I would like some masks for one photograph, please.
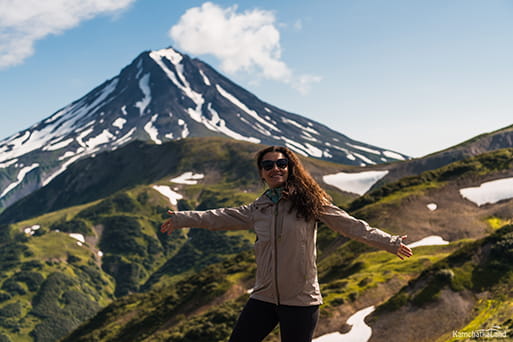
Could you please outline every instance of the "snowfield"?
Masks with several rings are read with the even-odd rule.
[[[177,201],[183,198],[184,197],[180,194],[172,190],[169,186],[153,185],[152,188],[156,190],[169,199],[170,203],[173,205],[177,205]]]
[[[175,178],[171,179],[171,183],[172,182],[180,184],[193,185],[198,183],[198,180],[204,179],[204,175],[191,172],[186,172],[181,175]]]
[[[365,317],[372,313],[376,307],[370,306],[359,311],[354,314],[347,320],[347,324],[351,326],[351,330],[347,333],[343,334],[338,332],[330,333],[317,338],[312,341],[315,342],[367,342],[372,335],[372,330],[364,321]]]
[[[335,174],[323,176],[323,181],[327,184],[334,186],[343,191],[354,193],[361,195],[365,194],[374,184],[386,175],[389,172],[385,170],[383,171],[368,171],[357,173],[348,173],[342,172]]]
[[[425,206],[431,211],[435,211],[438,207],[439,206],[435,203],[429,203]]]
[[[17,176],[17,181],[16,181],[5,188],[3,192],[0,194],[0,198],[4,197],[8,193],[22,182],[27,174],[31,172],[35,168],[39,167],[39,163],[35,163],[30,166],[24,167],[20,170]]]
[[[445,245],[449,244],[449,241],[444,240],[442,237],[438,236],[432,235],[407,245],[409,248],[413,248],[417,247],[426,246]]]
[[[483,183],[479,187],[474,187],[464,188],[460,189],[460,194],[465,198],[479,206],[486,204],[493,204],[498,202],[502,200],[513,198],[513,177],[511,178],[505,178],[487,182]]]

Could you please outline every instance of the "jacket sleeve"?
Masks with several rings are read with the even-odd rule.
[[[324,211],[320,218],[320,221],[325,223],[329,227],[340,234],[355,240],[362,242],[379,249],[385,250],[395,255],[401,243],[401,236],[393,236],[377,228],[370,227],[367,222],[357,219],[353,217],[343,210],[333,205],[324,206]]]
[[[243,205],[243,206],[231,208],[223,208],[201,211],[179,211],[174,213],[171,217],[174,226],[178,228],[192,227],[201,228],[206,228],[210,230],[237,230],[252,229],[252,211],[253,205]]]

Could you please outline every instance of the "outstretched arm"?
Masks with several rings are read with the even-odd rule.
[[[160,229],[162,233],[171,234],[174,230],[187,227],[191,227],[204,228],[212,230],[236,230],[251,229],[251,217],[252,205],[243,205],[243,206],[231,208],[223,208],[200,211],[183,211],[175,212],[171,210],[167,210],[171,217],[162,224]]]
[[[406,239],[406,235],[402,236],[393,236],[377,228],[371,227],[364,221],[355,218],[343,210],[333,205],[324,206],[324,212],[319,219],[335,231],[345,236],[367,244],[377,248],[385,250],[403,259],[412,255],[411,249],[402,243],[402,239]]]

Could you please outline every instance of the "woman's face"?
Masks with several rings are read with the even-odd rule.
[[[289,173],[288,165],[281,169],[278,165],[284,166],[279,162],[277,166],[276,161],[282,159],[287,159],[283,153],[279,152],[267,152],[262,158],[260,169],[261,176],[265,181],[270,188],[274,188],[279,187],[284,185],[288,178]],[[266,162],[268,164],[272,164],[267,161],[273,162],[272,167],[268,170],[262,167],[262,162]]]

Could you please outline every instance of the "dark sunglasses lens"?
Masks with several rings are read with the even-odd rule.
[[[274,164],[274,162],[270,160],[265,160],[261,162],[261,165],[263,169],[267,170],[271,170],[273,168]]]
[[[267,171],[272,169],[274,166],[275,163],[279,169],[284,169],[286,168],[288,164],[288,160],[286,159],[278,159],[277,161],[267,160],[262,161],[261,163],[261,167],[265,170]]]
[[[280,159],[276,161],[276,166],[277,164],[278,168],[282,169],[286,168],[288,164],[288,160],[286,159]]]

